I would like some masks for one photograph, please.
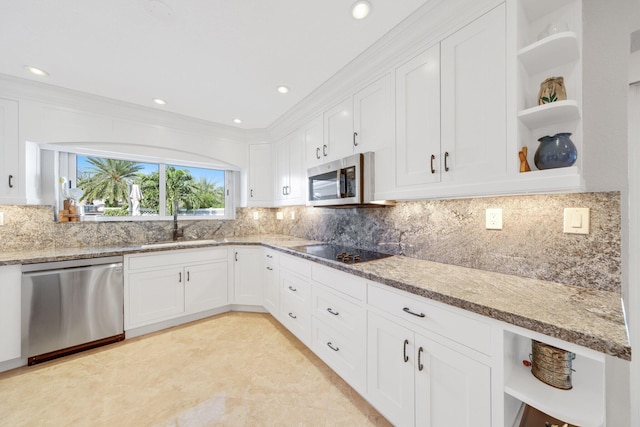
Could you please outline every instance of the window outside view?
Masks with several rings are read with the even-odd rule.
[[[161,166],[157,164],[99,157],[77,155],[76,160],[77,185],[84,193],[78,204],[83,207],[85,215],[116,216],[151,216],[174,215],[174,200],[178,200],[178,214],[192,216],[224,216],[225,198],[225,170],[220,170],[170,165],[165,166],[164,171],[166,212],[161,212],[160,199]]]

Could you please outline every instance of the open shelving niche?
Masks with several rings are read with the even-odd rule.
[[[567,191],[584,189],[580,173],[581,168],[582,136],[581,109],[582,98],[581,53],[581,9],[580,0],[520,0],[518,12],[518,82],[519,89],[517,102],[518,134],[518,150],[525,146],[529,147],[527,159],[532,171],[519,174],[520,180],[529,182],[533,188],[541,187],[551,191]],[[539,138],[546,135],[552,135],[561,132],[568,132],[572,134],[571,138],[578,150],[578,161],[571,167],[538,171],[533,160]],[[568,99],[543,105],[537,105],[537,93],[541,82],[550,76],[563,76]],[[552,21],[567,23],[568,30],[546,36],[538,40],[539,36]]]
[[[517,425],[520,407],[524,403],[565,422],[584,427],[602,427],[605,421],[605,355],[599,352],[530,331],[519,329],[504,331],[504,363],[505,425]],[[532,338],[576,354],[573,364],[572,384],[573,388],[569,390],[561,390],[546,384],[536,378],[531,372],[531,367],[524,366],[523,361],[530,360]]]

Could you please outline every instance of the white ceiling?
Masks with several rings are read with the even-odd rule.
[[[158,0],[0,0],[0,73],[151,107],[213,122],[250,129],[267,127],[424,3],[427,0],[370,0],[374,10],[366,20],[358,21],[351,17],[350,8],[355,0]],[[50,72],[48,77],[37,77],[24,70],[25,65],[35,66]],[[275,87],[282,84],[292,88],[288,95],[279,94]],[[167,106],[157,107],[151,100],[156,97],[167,100]],[[233,125],[232,118],[243,119],[242,125]]]

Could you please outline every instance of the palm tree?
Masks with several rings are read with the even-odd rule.
[[[128,201],[129,193],[129,186],[136,177],[136,174],[144,167],[136,162],[123,160],[94,157],[90,157],[86,160],[92,167],[81,172],[81,177],[78,182],[78,187],[83,190],[84,194],[81,200],[85,200],[104,199],[106,207],[115,207],[121,202]]]
[[[198,182],[194,184],[196,196],[198,200],[198,207],[211,208],[224,208],[224,187],[218,185],[217,181],[210,181],[205,177],[201,177]]]

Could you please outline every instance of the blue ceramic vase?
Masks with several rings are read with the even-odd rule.
[[[575,162],[577,158],[577,150],[570,138],[571,133],[559,133],[553,136],[545,136],[538,139],[540,143],[534,155],[534,163],[539,170],[566,167],[572,166]]]

